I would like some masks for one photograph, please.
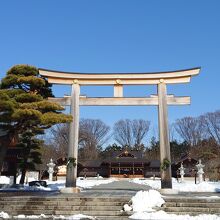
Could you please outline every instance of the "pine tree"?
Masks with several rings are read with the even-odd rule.
[[[0,129],[5,131],[9,134],[17,135],[18,139],[17,147],[22,148],[22,159],[20,165],[22,176],[20,182],[22,185],[24,182],[25,174],[28,169],[35,169],[35,164],[41,163],[39,149],[42,144],[42,140],[40,140],[38,136],[44,133],[44,130],[58,123],[65,123],[71,121],[71,116],[60,113],[63,109],[59,104],[53,103],[47,100],[47,97],[53,96],[52,93],[51,86],[46,79],[39,75],[38,69],[35,67],[27,65],[17,65],[8,70],[6,77],[2,79],[0,86]]]

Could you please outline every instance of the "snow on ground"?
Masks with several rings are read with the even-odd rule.
[[[71,220],[73,220],[86,219],[84,218],[89,219],[96,219],[94,218],[93,217],[81,214],[78,214],[76,215],[71,216],[67,217],[63,217],[66,219]]]
[[[177,182],[175,178],[172,179],[173,189],[177,190],[181,192],[220,192],[220,182],[204,182],[199,184],[195,184],[194,180],[185,180],[182,184],[181,182]],[[140,179],[137,178],[129,180],[132,182],[145,185],[149,185],[150,186],[154,189],[159,189],[161,188],[161,184],[160,179],[154,179],[156,180],[150,179]]]
[[[27,216],[20,214],[22,215],[14,216],[9,216],[8,213],[4,212],[0,212],[0,218],[3,219],[7,219],[11,218],[16,219],[46,219],[49,217],[43,214],[39,215],[27,215]],[[89,216],[81,214],[75,214],[77,215],[67,216],[61,216],[63,215],[57,216],[53,216],[49,218],[52,219],[50,218],[54,219],[58,219],[75,220],[86,219],[90,219],[92,220],[96,218]]]
[[[156,212],[139,212],[135,213],[131,216],[129,217],[130,219],[147,220],[220,220],[220,216],[214,215],[210,215],[204,214],[196,216],[183,215],[167,214],[166,212],[162,211],[158,211]]]
[[[84,188],[84,189],[89,188],[91,188],[98,185],[103,184],[107,184],[117,180],[118,179],[112,178],[105,179],[103,178],[85,178],[87,179],[81,178],[77,178],[77,182],[76,183],[77,187]],[[56,181],[50,182],[52,181],[47,181],[48,185],[47,189],[48,188],[50,190],[59,190],[65,186],[65,180],[59,180],[61,181]]]
[[[5,176],[0,176],[0,184],[9,184],[10,182],[10,178],[9,178]]]
[[[65,180],[60,180],[56,181],[47,181],[48,186],[47,187],[39,186],[33,186],[31,187],[27,185],[29,184],[25,184],[24,187],[20,188],[16,188],[8,187],[8,185],[2,188],[2,189],[10,191],[18,190],[33,191],[41,190],[50,191],[60,190],[60,189],[65,187]],[[77,186],[84,189],[89,188],[102,184],[107,184],[117,180],[118,179],[112,178],[105,179],[101,177],[97,177],[99,178],[77,178]],[[7,177],[1,176],[0,179],[0,184],[9,184],[9,178]],[[1,191],[1,187],[0,189]]]

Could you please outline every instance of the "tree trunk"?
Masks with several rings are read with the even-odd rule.
[[[19,184],[24,184],[26,171],[26,166],[24,169],[23,167],[21,174],[21,178]]]
[[[7,146],[5,138],[1,138],[3,139],[1,144],[0,145],[0,174],[1,176],[1,171],[3,167],[3,163],[7,152]]]

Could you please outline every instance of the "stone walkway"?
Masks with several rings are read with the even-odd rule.
[[[120,181],[116,181],[106,184],[101,184],[97,186],[92,187],[91,189],[87,189],[83,190],[80,194],[84,196],[104,197],[102,196],[110,197],[108,196],[115,197],[119,197],[123,196],[127,197],[131,197],[136,194],[137,191],[143,190],[147,190],[151,189],[151,187],[146,185],[142,185],[130,182],[127,180],[118,180]]]
[[[137,184],[132,182],[130,182],[127,180],[118,180],[120,181],[116,181],[106,184],[101,184],[92,188],[92,190],[123,190],[134,191],[147,190],[151,189],[151,187],[146,185]]]

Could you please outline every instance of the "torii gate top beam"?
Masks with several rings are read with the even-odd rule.
[[[95,73],[86,73],[66,72],[50,70],[40,68],[39,71],[40,75],[44,76],[48,78],[49,83],[58,84],[70,84],[77,83],[81,85],[135,85],[158,84],[162,81],[167,84],[186,83],[190,82],[191,77],[199,74],[200,66],[196,68],[165,72],[143,73],[99,73],[101,74]]]

